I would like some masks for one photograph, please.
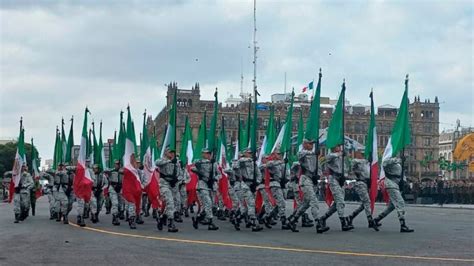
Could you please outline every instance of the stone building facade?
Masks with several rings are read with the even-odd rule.
[[[419,97],[415,97],[414,101],[409,106],[411,124],[412,144],[404,151],[407,158],[406,168],[409,176],[414,177],[422,176],[433,177],[437,176],[439,171],[437,162],[438,158],[439,118],[439,105],[437,97],[432,103],[428,100],[421,101]],[[178,89],[177,84],[171,82],[168,86],[167,99],[167,106],[153,119],[149,118],[149,131],[156,130],[160,142],[168,120],[168,111],[171,105],[174,88],[178,90],[177,99],[178,104],[177,121],[177,147],[179,147],[184,128],[185,120],[188,116],[194,139],[196,140],[200,123],[205,111],[207,115],[208,128],[212,116],[213,100],[201,100],[200,86],[197,82],[191,89]],[[346,104],[345,125],[345,135],[364,144],[370,118],[370,108],[363,105],[354,105]],[[219,121],[224,115],[224,123],[227,133],[227,141],[234,143],[237,137],[238,123],[238,114],[245,124],[249,107],[248,99],[240,104],[225,105],[219,103]],[[389,105],[382,105],[377,108],[376,121],[378,139],[379,153],[382,154],[384,148],[387,144],[397,113],[397,107]],[[289,102],[259,102],[258,121],[258,135],[261,141],[264,136],[269,118],[269,106],[274,105],[276,122],[284,123]],[[293,134],[297,133],[299,116],[301,111],[305,122],[309,115],[311,99],[303,97],[295,97],[293,117]],[[321,106],[320,127],[324,128],[328,126],[334,107],[334,101],[326,97],[321,97]],[[429,155],[433,158],[426,167],[422,167],[419,161]]]

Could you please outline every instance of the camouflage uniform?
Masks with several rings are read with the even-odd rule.
[[[261,180],[260,171],[256,169],[254,161],[250,158],[244,157],[239,159],[238,163],[239,165],[239,169],[242,179],[241,184],[241,188],[242,198],[247,208],[247,214],[249,219],[249,223],[252,227],[252,231],[259,231],[263,229],[260,226],[256,224],[255,203],[255,199],[254,194],[258,180]]]
[[[204,217],[209,220],[209,226],[210,230],[217,230],[215,229],[210,229],[217,227],[212,223],[213,215],[212,209],[213,203],[212,191],[215,187],[214,185],[218,179],[217,163],[211,161],[207,159],[201,159],[196,161],[194,165],[190,170],[197,174],[199,179],[198,181],[197,190],[198,197],[202,207],[201,211]],[[197,228],[198,217],[193,217],[193,225]]]
[[[30,207],[30,191],[34,184],[33,177],[27,172],[25,171],[21,173],[20,180],[17,187],[16,186],[13,198],[14,209],[15,219],[15,223],[18,223],[19,220],[24,220],[28,216]]]
[[[122,168],[118,170],[114,169],[110,172],[109,179],[110,183],[109,184],[109,196],[112,204],[111,211],[113,217],[112,221],[113,225],[120,225],[119,218],[124,220],[124,202],[123,198],[121,194],[122,190],[123,172]]]
[[[55,177],[59,180],[59,186],[55,188],[57,189],[56,199],[55,210],[58,215],[56,221],[60,221],[63,216],[64,219],[64,223],[67,223],[68,221],[67,217],[71,207],[72,207],[73,198],[72,194],[73,174],[68,172],[66,169],[61,171],[56,171]]]
[[[413,232],[414,230],[407,227],[405,223],[405,204],[404,200],[400,191],[399,184],[402,178],[406,178],[401,176],[402,172],[401,162],[399,158],[388,158],[383,163],[383,169],[386,176],[385,181],[385,187],[388,193],[390,199],[390,203],[387,207],[374,221],[377,226],[381,225],[379,222],[385,217],[389,214],[396,208],[401,227],[400,232]]]
[[[352,221],[358,214],[364,210],[370,227],[378,231],[378,227],[374,224],[371,211],[371,204],[368,192],[368,184],[370,184],[370,180],[369,165],[367,160],[363,159],[353,159],[352,164],[352,170],[355,176],[354,189],[358,196],[361,203],[359,207],[349,216],[349,225],[352,225]]]
[[[179,178],[181,174],[181,168],[178,163],[176,159],[173,161],[166,158],[160,158],[155,163],[160,173],[159,186],[160,184],[160,194],[164,205],[165,203],[165,208],[164,212],[161,217],[157,219],[158,224],[157,225],[159,230],[161,230],[164,223],[168,220],[168,232],[176,232],[177,230],[174,224],[174,213],[176,212],[175,203],[174,201],[176,190],[173,189],[178,186],[177,185]]]
[[[108,181],[104,174],[102,173],[94,174],[96,173],[91,172],[91,176],[93,181],[92,193],[91,202],[90,206],[91,206],[92,217],[91,219],[93,223],[97,222],[99,221],[98,216],[101,210],[102,206],[104,202],[104,189],[109,186],[108,185]]]
[[[54,173],[51,173],[45,172],[40,174],[40,179],[47,180],[48,182],[45,189],[45,193],[47,194],[49,206],[50,216],[50,220],[55,219],[56,214],[54,209],[55,205],[55,199],[53,194],[54,186]]]
[[[318,185],[317,181],[319,180],[320,173],[319,169],[316,169],[316,163],[318,159],[316,153],[311,150],[306,150],[302,149],[298,154],[298,159],[301,169],[302,173],[299,180],[299,186],[303,194],[303,201],[298,207],[294,215],[290,219],[291,227],[292,231],[296,231],[296,223],[299,217],[303,215],[309,207],[311,211],[313,218],[317,224],[316,228],[318,233],[322,233],[327,230],[325,224],[319,218],[319,208],[317,194],[318,189]],[[295,197],[299,197],[299,193],[295,193]]]

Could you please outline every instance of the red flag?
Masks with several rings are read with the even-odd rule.
[[[194,166],[189,164],[185,166],[187,171],[190,176],[190,181],[187,185],[186,183],[186,188],[188,199],[188,205],[190,205],[194,203],[194,202],[198,202],[197,191],[198,178],[197,174],[191,171],[191,167]]]
[[[333,195],[330,189],[329,184],[327,184],[325,190],[325,201],[329,207],[332,203],[334,199]]]
[[[158,179],[159,181],[159,172],[154,170],[147,184],[145,184],[144,190],[147,194],[149,200],[150,200],[152,208],[156,209],[160,208],[160,204],[159,200],[160,196],[159,189],[160,189]]]
[[[275,206],[276,204],[276,200],[274,198],[270,189],[270,174],[267,168],[266,167],[264,171],[265,177],[264,184],[267,195],[272,206]]]
[[[89,202],[91,197],[93,182],[90,173],[86,167],[86,149],[88,141],[87,140],[87,116],[88,110],[86,107],[84,118],[83,128],[79,153],[78,161],[76,169],[76,173],[74,178],[73,185],[74,194],[75,194],[77,198],[83,199],[85,202]]]
[[[259,189],[256,193],[255,202],[256,213],[259,214],[261,212],[263,204],[263,195],[262,197],[261,193]]]
[[[232,201],[229,195],[229,189],[228,184],[229,186],[228,176],[222,171],[222,167],[218,166],[220,167],[218,168],[221,174],[221,178],[219,180],[218,186],[220,194],[221,194],[224,205],[228,210],[232,209]]]

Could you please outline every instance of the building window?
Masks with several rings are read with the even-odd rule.
[[[424,138],[424,146],[430,146],[431,144],[431,139],[429,138]]]

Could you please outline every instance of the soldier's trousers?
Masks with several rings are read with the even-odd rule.
[[[361,181],[356,181],[354,185],[354,189],[358,196],[361,202],[361,205],[355,210],[354,211],[352,215],[355,217],[356,216],[363,210],[365,210],[366,217],[367,216],[371,216],[370,200],[368,192],[367,184],[365,182]]]
[[[161,198],[165,205],[164,214],[168,216],[169,218],[173,216],[176,210],[175,208],[174,197],[171,186],[170,186],[169,182],[168,182],[162,178],[161,177],[159,181],[160,183],[160,192]]]
[[[399,220],[400,219],[404,219],[405,217],[405,203],[399,189],[387,189],[387,192],[389,196],[390,200],[390,202],[386,209],[382,212],[379,216],[383,218],[389,214],[394,210],[396,210],[398,215]]]
[[[23,189],[19,192],[21,193],[15,193],[13,198],[14,208],[14,213],[17,214],[21,214],[22,211],[27,212],[29,211],[30,205],[30,192],[26,190]]]
[[[63,215],[68,213],[69,205],[69,201],[68,197],[64,191],[62,187],[60,187],[59,190],[55,191],[55,208],[54,208],[56,213],[62,213]]]
[[[308,208],[311,208],[311,212],[313,217],[313,219],[317,219],[319,215],[319,208],[317,196],[317,186],[315,186],[310,178],[306,176],[302,175],[300,179],[300,186],[303,193],[303,199],[301,203],[298,207],[296,213],[296,217],[299,217],[305,213]],[[299,192],[296,190],[295,197],[299,197]]]
[[[124,211],[124,202],[122,197],[120,193],[117,193],[113,187],[111,185],[109,188],[109,195],[111,202],[112,205],[111,212],[114,215],[118,215],[119,213]]]
[[[85,201],[83,199],[77,198],[76,204],[76,208],[77,214],[78,216],[82,216],[84,215],[84,211]]]
[[[232,202],[232,209],[233,211],[237,211],[239,206],[239,199],[238,194],[235,190],[235,188],[229,185],[229,196]]]
[[[147,193],[142,193],[141,202],[141,211],[144,212],[147,210],[148,202],[148,197]]]
[[[175,209],[175,211],[180,210],[181,208],[181,197],[179,189],[179,187],[176,183],[175,187],[171,187]]]
[[[47,195],[48,199],[50,214],[53,214],[51,213],[55,212],[54,206],[55,204],[55,199],[53,194],[52,187],[51,189]]]
[[[96,195],[93,193],[92,194],[91,200],[90,204],[91,212],[95,214],[99,214],[102,208],[104,201],[104,197],[103,193],[98,193],[100,194]]]
[[[261,195],[263,200],[263,207],[262,211],[264,209],[266,214],[270,214],[272,211],[274,206],[272,204],[270,200],[270,198],[267,192],[264,187],[262,187],[258,189],[258,191]]]
[[[338,217],[343,218],[344,216],[345,201],[344,203],[345,192],[344,189],[340,186],[338,181],[332,176],[329,176],[329,187],[333,195],[334,201],[334,203],[333,203],[325,214],[326,218],[330,217],[337,209]]]
[[[272,195],[276,202],[276,206],[278,207],[278,215],[280,218],[284,216],[286,216],[286,202],[283,195],[283,191],[281,187],[272,187],[270,188]]]
[[[207,189],[198,189],[197,192],[198,198],[201,204],[201,211],[204,211],[205,213],[205,217],[208,219],[212,219],[213,217],[212,206],[213,206],[211,197],[212,193],[211,190]]]
[[[180,202],[180,207],[183,208],[187,208],[187,195],[186,186],[187,185],[183,184],[179,186],[179,192],[181,201]]]
[[[242,185],[241,189],[241,193],[243,202],[246,207],[244,210],[246,210],[247,214],[250,219],[254,219],[256,218],[255,213],[255,199],[254,195],[251,191],[249,187],[245,184],[246,185]],[[241,204],[241,208],[242,210],[242,206]]]

